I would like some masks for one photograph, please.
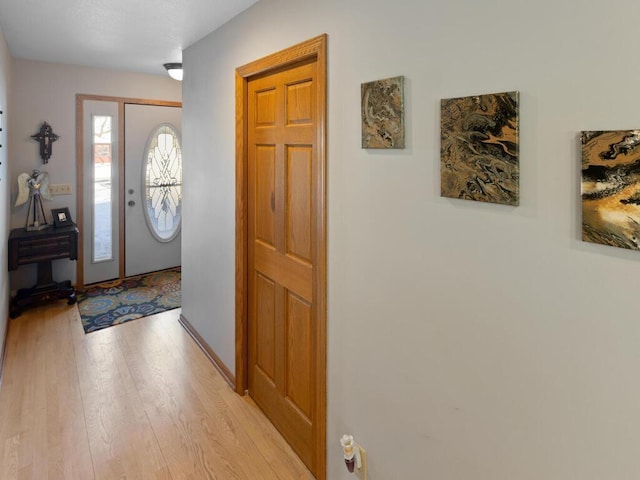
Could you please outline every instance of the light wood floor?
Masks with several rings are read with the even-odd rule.
[[[313,479],[310,473],[250,399],[236,395],[228,386],[177,321],[179,309],[85,335],[75,306],[58,303],[25,311],[22,316],[10,321],[5,369],[0,394],[0,480],[90,479],[191,479],[245,479],[250,480]]]

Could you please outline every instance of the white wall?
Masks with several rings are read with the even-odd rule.
[[[7,120],[11,114],[11,110],[8,104],[12,62],[3,32],[0,28],[0,109],[3,113],[0,120],[0,125],[2,129],[0,133],[0,178],[0,357],[2,353],[2,349],[9,312],[10,288],[9,283],[7,242],[9,232],[9,183],[8,174],[9,170],[8,141],[8,134],[9,129]]]
[[[580,242],[579,152],[577,138],[579,130],[640,128],[638,85],[640,63],[634,59],[640,3],[629,0],[601,3],[548,0],[532,2],[497,0],[397,0],[264,0],[184,52],[184,136],[186,193],[183,235],[183,313],[232,371],[234,363],[234,68],[322,33],[329,34],[328,197],[329,266],[328,272],[328,479],[348,479],[337,443],[342,432],[351,432],[369,451],[370,479],[509,480],[628,480],[640,478],[637,432],[640,428],[640,329],[637,286],[640,253]],[[521,91],[521,202],[517,208],[448,199],[439,197],[439,100],[443,98],[508,90]],[[367,151],[360,148],[360,83],[398,75],[406,77],[407,149],[399,151]]]
[[[88,94],[177,101],[181,101],[181,84],[165,75],[150,75],[87,67],[83,67],[15,59],[13,73],[12,102],[14,113],[11,118],[11,133],[12,159],[10,171],[12,206],[17,194],[17,176],[23,172],[31,172],[35,167],[48,172],[51,184],[72,184],[74,194],[69,196],[57,196],[45,205],[46,213],[52,208],[69,207],[73,219],[76,220],[76,119],[75,102],[76,94]],[[53,155],[45,166],[39,156],[39,144],[30,137],[37,132],[45,120],[61,138],[52,145]],[[11,290],[27,287],[35,283],[35,265],[23,266],[11,275]],[[54,261],[54,280],[70,279],[75,282],[75,262],[66,259]],[[23,227],[25,223],[27,203],[19,207],[11,207],[11,227]]]

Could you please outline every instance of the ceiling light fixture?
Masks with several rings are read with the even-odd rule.
[[[164,66],[168,73],[172,78],[176,80],[181,81],[183,80],[183,76],[182,63],[165,63]]]

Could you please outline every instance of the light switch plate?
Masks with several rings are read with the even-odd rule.
[[[71,195],[72,193],[72,188],[70,184],[50,184],[49,186],[49,190],[51,195]]]

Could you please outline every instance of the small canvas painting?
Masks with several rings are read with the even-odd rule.
[[[366,149],[405,149],[404,120],[404,76],[397,77],[365,83],[361,85],[362,146]]]
[[[584,241],[640,251],[640,130],[623,130],[621,131],[584,131],[581,136],[582,152],[582,179],[581,183],[582,205],[582,237]]]
[[[516,206],[519,202],[519,91],[507,92],[447,99],[441,100],[441,196]]]

